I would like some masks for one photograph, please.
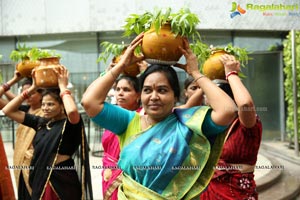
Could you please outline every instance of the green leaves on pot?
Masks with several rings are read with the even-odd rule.
[[[217,50],[223,50],[229,54],[233,55],[237,58],[236,59],[240,61],[241,65],[241,66],[245,67],[245,66],[251,58],[249,56],[250,52],[245,48],[241,48],[236,46],[231,45],[233,44],[227,44],[229,45],[223,47],[219,46],[213,47],[215,46],[210,45],[210,46],[204,43],[199,40],[198,40],[193,43],[190,43],[190,46],[193,52],[197,57],[198,58],[198,62],[203,64],[205,60],[206,60],[209,58],[210,54]]]
[[[196,30],[196,26],[201,22],[196,14],[191,12],[189,8],[182,8],[177,12],[172,12],[171,8],[161,9],[155,8],[153,12],[147,11],[142,14],[132,14],[128,16],[125,20],[125,25],[123,26],[124,30],[124,36],[130,36],[135,34],[139,34],[147,31],[153,26],[158,34],[162,25],[170,23],[172,32],[177,35],[189,37],[193,39],[200,38],[200,33]]]
[[[101,52],[98,57],[97,62],[105,61],[104,62],[106,63],[108,58],[111,56],[116,57],[122,55],[123,51],[127,48],[127,45],[123,43],[121,44],[112,43],[107,41],[103,41],[105,42],[100,43],[100,47],[104,48],[104,51]],[[137,55],[141,53],[141,49],[139,45],[135,50],[135,54]]]
[[[33,61],[41,58],[54,57],[62,57],[58,54],[54,52],[56,51],[52,50],[48,50],[42,49],[35,47],[30,48],[25,45],[27,44],[20,45],[22,44],[18,43],[17,48],[17,50],[13,50],[10,55],[10,58],[11,60],[16,62],[21,61],[28,59]]]
[[[196,29],[196,27],[200,22],[200,21],[197,15],[193,13],[187,8],[182,8],[176,13],[171,14],[170,20],[171,24],[172,32],[173,32],[177,35],[185,36],[188,37],[192,37],[193,40],[197,38],[200,38],[200,34],[199,33]]]
[[[141,33],[150,29],[152,19],[153,15],[149,12],[147,12],[141,15],[137,14],[133,14],[129,15],[130,16],[125,19],[126,24],[121,28],[124,28],[124,31],[123,36],[130,36],[135,34],[137,35]]]
[[[246,67],[245,64],[247,64],[249,59],[251,59],[248,55],[251,53],[245,49],[247,48],[242,48],[231,45],[233,44],[228,44],[227,46],[223,48],[227,53],[235,56],[237,60],[239,60],[241,64],[242,67]]]
[[[18,42],[17,49],[18,50],[13,50],[10,55],[10,59],[13,61],[17,62],[21,60],[29,59],[29,54],[30,48],[27,47],[25,43],[23,46],[19,43]]]
[[[204,43],[199,40],[198,40],[193,43],[190,43],[190,47],[195,55],[197,56],[198,61],[200,65],[199,69],[201,73],[203,70],[203,65],[206,60],[210,57],[210,55],[214,53],[214,51],[222,50],[229,54],[233,55],[235,56],[237,60],[239,60],[242,67],[246,67],[246,65],[251,58],[249,56],[250,52],[245,49],[247,48],[242,48],[234,46],[232,44],[228,44],[228,45],[223,47],[219,46],[213,47],[215,46],[210,45],[210,46]],[[239,72],[239,77],[241,78],[245,78],[246,76],[241,72]]]
[[[210,55],[211,51],[211,50],[208,45],[198,40],[194,43],[190,43],[190,47],[195,55],[196,55],[199,63],[201,65],[207,60]]]
[[[105,49],[99,55],[97,62],[104,61],[106,63],[108,58],[111,56],[117,56],[121,55],[122,51],[124,50],[125,46],[124,44],[117,44],[106,41],[105,41],[100,44],[100,47],[102,47]]]

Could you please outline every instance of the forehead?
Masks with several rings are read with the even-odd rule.
[[[170,86],[169,82],[165,74],[161,72],[155,72],[153,73],[148,75],[145,80],[144,82],[144,86],[167,86],[171,87]]]
[[[130,87],[131,85],[129,81],[125,79],[120,79],[122,80],[119,80],[116,86],[117,87],[122,87],[120,86],[124,87],[125,86]]]
[[[188,87],[188,88],[196,86],[197,86],[199,85],[195,82],[192,82]]]
[[[43,95],[42,102],[55,102],[53,101],[57,102],[57,100],[53,97],[50,95],[48,94],[44,96]]]
[[[26,84],[22,86],[22,90],[28,89],[28,88],[32,86],[30,84]]]

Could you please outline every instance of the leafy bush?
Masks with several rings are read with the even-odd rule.
[[[286,129],[288,134],[287,135],[290,141],[293,141],[294,135],[294,126],[295,128],[294,119],[294,103],[293,98],[294,100],[293,92],[292,87],[293,89],[293,83],[292,62],[292,51],[291,36],[291,32],[290,32],[285,40],[284,40],[283,44],[284,48],[283,49],[284,71],[285,77],[284,84],[285,98],[287,105],[287,110]],[[297,112],[298,112],[298,116],[297,123],[299,128],[300,126],[300,106],[299,108],[300,102],[300,95],[299,91],[300,85],[300,37],[300,31],[296,31],[295,36],[296,34],[296,56],[297,54],[296,61],[296,67],[297,75],[296,79],[298,91],[297,101],[298,105]],[[300,129],[298,129],[298,138],[300,138]]]

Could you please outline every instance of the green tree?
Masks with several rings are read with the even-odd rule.
[[[2,73],[0,68],[0,83],[2,83]],[[0,56],[0,62],[2,58],[2,57],[1,53]]]
[[[293,141],[294,135],[294,126],[295,128],[294,119],[294,103],[293,98],[294,100],[293,91],[293,83],[292,62],[292,50],[291,31],[287,36],[283,43],[284,48],[283,49],[284,70],[285,78],[284,82],[285,98],[287,105],[287,113],[286,126],[288,138],[292,141]],[[296,79],[298,91],[297,100],[298,106],[297,110],[298,114],[298,120],[297,118],[298,127],[300,127],[300,94],[299,90],[300,86],[300,31],[296,31],[295,33],[296,51],[296,65],[297,77]],[[298,128],[298,138],[300,138],[300,132]]]

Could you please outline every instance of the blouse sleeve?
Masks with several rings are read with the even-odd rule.
[[[128,125],[133,118],[136,112],[127,110],[115,105],[110,104],[105,102],[104,105],[103,110],[95,116],[96,117],[91,118],[93,122],[100,126],[101,127],[110,130],[110,131],[119,135],[123,133],[124,133],[127,128]]]
[[[211,112],[213,111],[210,109],[207,113],[206,115],[203,123],[202,128],[203,134],[204,132],[206,136],[214,136],[225,131],[228,126],[224,126],[218,125],[214,123],[211,117]]]
[[[43,120],[44,119],[38,116],[26,113],[25,114],[24,122],[22,124],[29,127],[34,128],[32,129],[37,130],[41,123],[42,123]]]

